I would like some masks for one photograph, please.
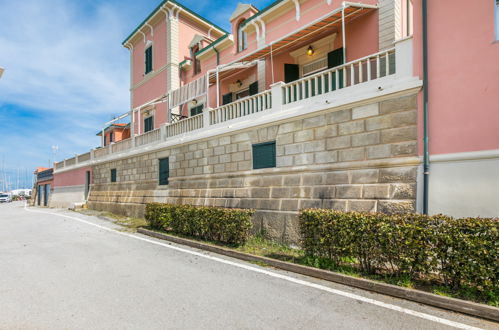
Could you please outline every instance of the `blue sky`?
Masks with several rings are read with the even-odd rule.
[[[99,144],[99,140],[95,135],[106,121],[129,110],[129,52],[120,44],[133,30],[162,0],[0,0],[0,66],[6,69],[0,81],[0,172],[4,163],[12,178],[17,172],[33,171],[36,166],[48,166],[54,159],[59,160],[83,153]],[[237,5],[237,1],[204,0],[179,0],[179,2],[226,29],[230,28],[228,19]],[[253,0],[252,4],[261,9],[274,1],[271,0]],[[52,146],[58,146],[57,154],[52,153]]]

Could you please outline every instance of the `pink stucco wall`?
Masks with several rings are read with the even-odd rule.
[[[63,172],[54,174],[53,187],[64,187],[82,185],[86,184],[86,172],[89,171],[91,172],[91,179],[92,177],[92,167],[85,167]]]
[[[439,154],[499,149],[499,43],[494,42],[494,0],[470,1],[461,1],[441,0],[439,1],[428,1],[428,14],[429,100],[429,146],[431,154]],[[422,77],[422,51],[421,0],[414,0],[414,45],[415,73]],[[422,102],[419,102],[420,120],[420,135],[422,138]]]

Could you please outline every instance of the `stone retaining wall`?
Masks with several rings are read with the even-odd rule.
[[[142,216],[146,202],[162,202],[246,208],[254,208],[258,210],[254,220],[256,230],[263,230],[269,237],[294,243],[298,240],[297,211],[304,208],[331,208],[343,210],[394,212],[415,211],[417,169],[419,162],[417,155],[417,111],[416,94],[359,106],[349,109],[333,109],[311,116],[238,132],[161,151],[111,162],[95,166],[92,191],[89,200],[89,207],[135,216]],[[276,168],[252,170],[252,144],[276,140]],[[158,158],[170,157],[170,181],[168,186],[158,186]],[[113,167],[117,169],[117,183],[110,183],[110,171]]]

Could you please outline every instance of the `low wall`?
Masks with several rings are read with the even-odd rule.
[[[330,208],[342,210],[377,211],[389,213],[415,211],[417,170],[420,161],[417,155],[417,102],[415,94],[407,96],[399,96],[348,108],[335,108],[311,115],[240,131],[159,151],[96,165],[93,170],[94,179],[88,203],[88,207],[133,216],[143,216],[146,202],[160,202],[258,209],[254,218],[255,228],[273,239],[289,242],[296,242],[298,238],[297,213],[302,208]],[[276,141],[276,168],[252,170],[252,144],[268,141]],[[158,186],[158,159],[169,157],[170,171],[169,186]],[[110,169],[117,169],[117,183],[110,183]]]
[[[74,208],[76,204],[83,204],[86,202],[85,197],[85,185],[78,185],[76,186],[54,187],[50,201],[49,206],[57,208]]]
[[[431,214],[441,213],[458,217],[499,217],[499,205],[498,201],[499,191],[499,150],[462,153],[431,156],[429,192],[429,210]]]

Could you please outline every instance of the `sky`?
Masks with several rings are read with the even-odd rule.
[[[48,167],[54,160],[58,161],[86,152],[99,145],[100,141],[96,134],[107,121],[129,110],[129,52],[120,44],[157,6],[162,0],[0,0],[0,66],[6,69],[0,81],[0,171],[6,173],[12,183],[18,173],[31,173],[36,167],[43,166]],[[207,0],[178,0],[180,3],[226,29],[230,29],[229,18],[237,5],[237,1]],[[252,4],[261,9],[273,2],[272,0],[251,0]],[[31,178],[24,174],[20,180],[22,186],[30,187]]]

